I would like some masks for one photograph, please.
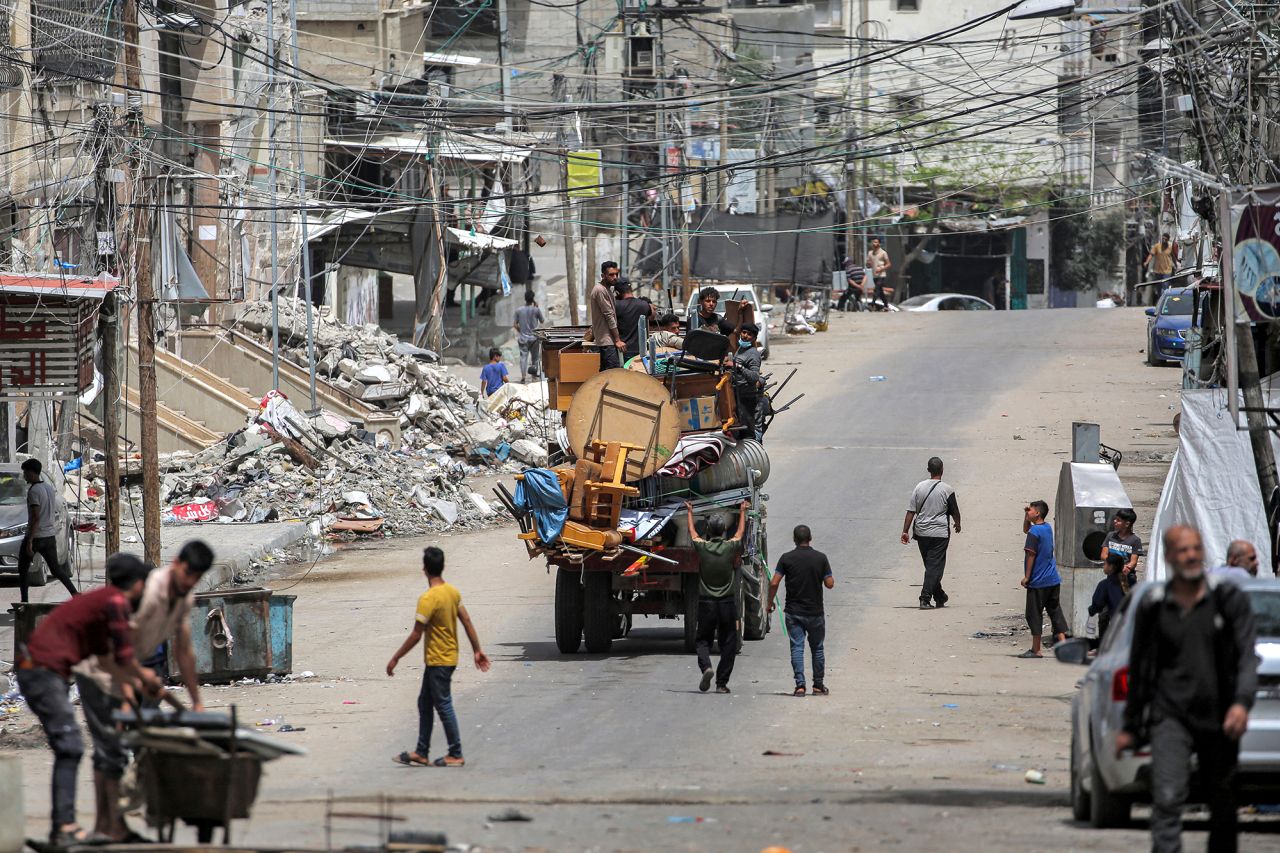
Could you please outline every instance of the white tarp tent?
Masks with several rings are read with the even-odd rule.
[[[1216,389],[1183,391],[1178,451],[1170,467],[1153,522],[1152,541],[1148,544],[1147,579],[1164,579],[1168,571],[1163,559],[1161,538],[1165,529],[1182,523],[1199,528],[1204,540],[1207,566],[1223,566],[1229,542],[1242,538],[1255,544],[1262,573],[1271,565],[1270,541],[1249,438],[1241,415],[1240,430],[1233,425],[1224,390]],[[1280,444],[1272,433],[1272,445],[1280,457]],[[1268,396],[1267,406],[1275,406],[1275,400]]]

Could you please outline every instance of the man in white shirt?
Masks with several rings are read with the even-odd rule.
[[[878,299],[887,311],[889,306],[884,287],[888,271],[892,267],[892,263],[887,252],[882,246],[880,239],[876,237],[871,239],[870,246],[866,259],[865,268],[871,275],[874,286],[874,290],[871,303],[873,307]]]

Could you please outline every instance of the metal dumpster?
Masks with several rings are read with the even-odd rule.
[[[33,602],[26,603],[16,602],[11,605],[10,610],[13,619],[14,633],[14,651],[25,644],[41,620],[51,612],[59,604],[55,603]]]
[[[197,594],[190,622],[197,669],[202,681],[224,683],[243,678],[263,678],[271,674],[284,675],[292,672],[292,609],[296,596],[277,594],[266,588],[244,588]],[[169,674],[175,678],[178,674],[177,663],[171,652],[169,658]]]

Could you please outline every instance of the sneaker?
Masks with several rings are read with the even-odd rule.
[[[935,599],[934,604],[935,608],[942,608],[946,606],[948,601],[949,601],[949,597],[939,599]]]
[[[701,692],[706,692],[710,689],[714,673],[713,669],[708,669],[702,672],[699,688]]]
[[[923,610],[934,609],[934,605],[927,600],[921,600],[919,604],[919,609]]]
[[[721,685],[716,687],[716,692],[719,694],[727,694],[732,693],[727,685]]]

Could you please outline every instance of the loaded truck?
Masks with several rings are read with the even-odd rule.
[[[688,528],[686,501],[691,505],[695,529],[705,539],[707,519],[720,513],[732,535],[741,503],[748,503],[743,547],[735,590],[743,638],[762,640],[769,629],[766,597],[769,584],[764,486],[771,468],[757,425],[743,425],[723,359],[730,337],[714,334],[715,341],[691,334],[684,351],[665,354],[654,350],[628,367],[600,372],[598,353],[581,341],[579,328],[544,331],[544,367],[552,406],[564,412],[564,428],[558,432],[559,448],[546,469],[525,471],[513,492],[502,486],[494,490],[520,526],[520,536],[531,559],[542,559],[555,577],[554,632],[558,649],[564,654],[609,652],[614,641],[627,637],[638,617],[682,621],[685,650],[694,650],[699,592],[698,562]]]

